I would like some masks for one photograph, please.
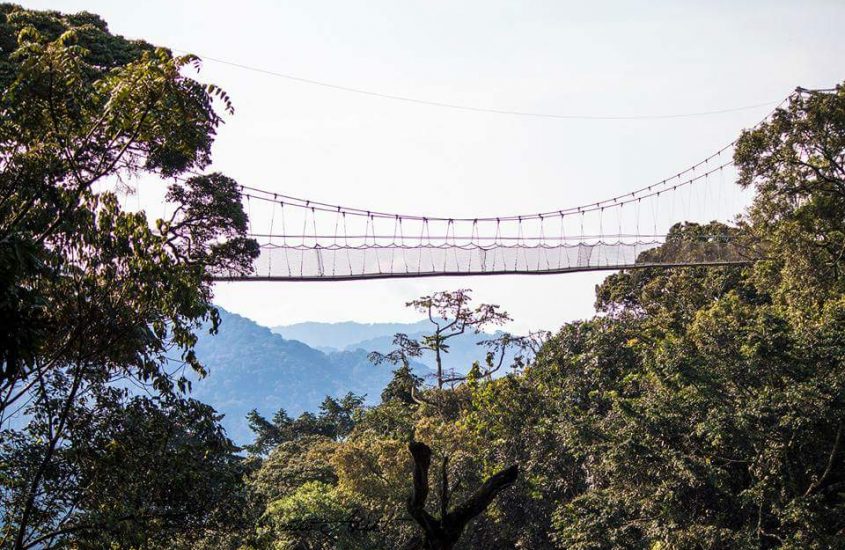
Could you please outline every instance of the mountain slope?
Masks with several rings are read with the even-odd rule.
[[[251,441],[252,434],[244,417],[253,407],[266,416],[270,416],[282,407],[293,417],[305,411],[316,411],[326,395],[341,396],[350,391],[359,394],[367,394],[367,404],[378,402],[381,391],[392,377],[392,365],[373,366],[366,357],[370,351],[388,352],[391,348],[394,332],[404,332],[419,339],[430,326],[428,320],[412,324],[390,323],[364,324],[351,322],[341,323],[305,323],[272,329],[263,327],[246,318],[220,309],[221,325],[218,334],[212,336],[206,331],[201,332],[196,348],[197,357],[208,369],[208,376],[200,381],[193,377],[192,396],[211,405],[224,415],[223,424],[232,439],[240,444]],[[483,360],[486,350],[476,343],[494,336],[483,333],[462,335],[449,340],[450,352],[444,355],[444,368],[466,373],[474,360]],[[419,376],[430,376],[434,365],[433,353],[428,352],[413,365]],[[291,334],[305,339],[308,343],[293,339]]]
[[[289,340],[245,318],[220,309],[222,322],[218,334],[213,336],[204,331],[196,346],[197,357],[208,367],[209,375],[200,381],[194,378],[192,396],[211,405],[225,415],[223,424],[230,436],[239,444],[250,441],[251,435],[244,417],[253,407],[268,416],[283,407],[293,416],[307,410],[316,410],[326,395],[340,396],[349,391],[368,395],[368,403],[377,402],[381,391],[392,375],[390,366],[375,366],[369,363],[365,350],[350,350],[325,353],[296,340]]]
[[[417,333],[427,329],[429,325],[428,321],[420,321],[416,323],[368,323],[346,322],[329,323],[309,322],[278,326],[271,329],[275,333],[281,334],[284,338],[298,340],[305,343],[314,348],[330,348],[338,350],[346,349],[360,342],[378,337],[391,336],[396,333]]]
[[[415,323],[375,323],[369,324],[352,322],[332,323],[309,322],[275,327],[271,330],[288,338],[293,338],[324,351],[342,350],[351,351],[362,350],[366,352],[376,351],[385,353],[393,349],[392,341],[394,334],[401,332],[420,341],[423,335],[430,334],[432,326],[428,320],[422,320]],[[496,337],[501,332],[475,334],[470,332],[448,340],[449,352],[442,356],[445,369],[466,373],[474,361],[483,362],[487,349],[478,343]],[[431,369],[435,369],[435,360],[433,352],[426,352],[418,361]]]

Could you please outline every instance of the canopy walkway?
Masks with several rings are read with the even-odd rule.
[[[377,211],[294,197],[243,185],[242,193],[252,226],[250,235],[260,243],[261,252],[250,275],[222,272],[214,277],[220,281],[328,281],[419,277],[521,274],[546,274],[656,267],[744,265],[759,259],[759,252],[738,240],[729,225],[747,205],[751,196],[735,184],[733,160],[734,142],[670,177],[622,194],[592,203],[535,213],[460,218]],[[674,225],[691,221],[717,229],[712,233],[671,231]]]
[[[710,196],[714,202],[721,199],[717,186],[735,185],[722,174],[731,161],[707,167],[715,158],[711,158],[673,178],[631,193],[587,205],[543,213],[479,218],[445,218],[370,211],[294,198],[252,188],[243,188],[249,211],[265,210],[261,218],[268,220],[267,231],[250,233],[260,244],[261,252],[250,275],[219,273],[216,280],[303,281],[516,274],[544,274],[636,268],[742,264],[755,260],[755,253],[728,231],[691,237],[670,236],[670,226],[691,219],[728,221],[726,216],[708,216],[706,203],[696,196]],[[742,199],[738,193],[732,193],[730,204]],[[675,216],[662,212],[670,204]],[[588,232],[589,227],[598,227],[598,231]]]

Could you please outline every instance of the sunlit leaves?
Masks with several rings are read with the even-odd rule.
[[[169,177],[206,167],[220,119],[213,106],[216,97],[231,111],[231,101],[225,93],[182,74],[198,61],[110,34],[103,20],[87,12],[71,16],[1,5],[0,10],[0,304],[4,330],[0,343],[0,421],[19,444],[4,448],[0,462],[17,461],[22,483],[3,486],[1,508],[4,522],[3,545],[37,546],[74,536],[79,541],[95,530],[100,537],[88,547],[108,547],[114,541],[143,545],[163,531],[195,521],[208,522],[223,497],[235,494],[235,485],[208,485],[221,473],[232,483],[239,474],[230,468],[234,449],[221,432],[214,412],[177,396],[190,388],[183,369],[205,373],[194,352],[195,332],[208,319],[214,329],[219,319],[211,302],[210,276],[218,270],[249,271],[258,246],[248,236],[237,183],[216,173],[172,185],[177,215],[155,227],[143,212],[124,212],[112,189],[116,180],[143,174]],[[149,400],[127,400],[126,385],[156,397]],[[125,425],[140,415],[151,422],[141,428]],[[142,467],[154,464],[161,470],[153,480]],[[201,506],[184,507],[186,495]],[[205,479],[197,468],[198,462],[209,469]],[[177,408],[188,417],[167,416]]]

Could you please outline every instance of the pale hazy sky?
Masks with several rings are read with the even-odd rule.
[[[512,110],[591,115],[628,115],[686,113],[744,106],[782,99],[796,87],[830,87],[845,78],[845,4],[842,0],[506,2],[492,0],[419,2],[387,0],[365,2],[325,1],[36,0],[21,2],[25,7],[99,13],[116,33],[199,54],[336,84],[436,101]],[[277,78],[207,61],[200,76],[227,89],[237,110],[220,130],[212,166],[244,184],[321,201],[386,211],[416,212],[469,217],[556,209],[594,201],[660,180],[686,167],[733,140],[740,130],[757,122],[770,107],[704,117],[640,121],[584,121],[530,118],[456,111],[356,95]],[[516,319],[512,329],[557,328],[564,321],[591,316],[594,287],[605,275],[590,274],[328,283],[231,283],[217,285],[217,303],[268,326],[303,321],[394,321],[418,318],[402,306],[407,299],[438,290],[470,286],[479,300],[502,304]]]

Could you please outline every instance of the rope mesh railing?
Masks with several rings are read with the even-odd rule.
[[[262,247],[252,274],[218,273],[219,280],[329,280],[456,275],[484,275],[518,273],[552,273],[623,268],[647,265],[698,265],[749,261],[732,244],[719,235],[706,237],[686,247],[683,254],[643,262],[643,254],[664,245],[673,224],[682,219],[706,224],[714,220],[728,221],[748,200],[747,194],[733,183],[731,162],[709,163],[717,154],[677,177],[615,198],[572,208],[526,215],[469,218],[410,215],[366,210],[301,199],[246,187],[243,192],[252,225],[251,235]]]
[[[520,273],[549,273],[658,266],[738,264],[753,261],[758,255],[723,234],[697,236],[679,240],[671,228],[681,221],[705,225],[716,220],[728,225],[750,202],[750,192],[734,185],[733,142],[699,162],[663,180],[611,198],[567,208],[520,215],[469,217],[450,217],[392,213],[309,200],[242,185],[242,193],[250,219],[252,237],[258,240],[261,250],[252,274],[218,273],[218,280],[327,280]]]
[[[619,269],[633,267],[729,264],[747,263],[750,257],[742,248],[728,241],[722,242],[690,243],[684,252],[673,257],[662,256],[651,261],[638,261],[642,254],[664,245],[665,241],[656,239],[649,241],[623,242],[605,242],[526,246],[521,244],[488,246],[470,245],[420,245],[409,247],[390,245],[374,245],[351,247],[338,245],[318,246],[264,244],[255,266],[255,273],[246,277],[232,273],[219,273],[220,280],[332,280],[443,276],[550,273]]]
[[[440,275],[480,275],[514,273],[548,273],[625,268],[642,264],[641,255],[663,245],[677,219],[707,223],[713,220],[728,221],[749,198],[732,182],[730,162],[710,166],[675,182],[664,182],[611,199],[577,207],[528,215],[468,218],[451,218],[387,213],[327,204],[243,188],[252,226],[251,236],[259,242],[262,251],[250,276],[222,272],[216,276],[222,280],[329,280],[367,278],[416,277]],[[718,236],[690,246],[682,256],[661,259],[659,265],[687,265],[747,261]]]

